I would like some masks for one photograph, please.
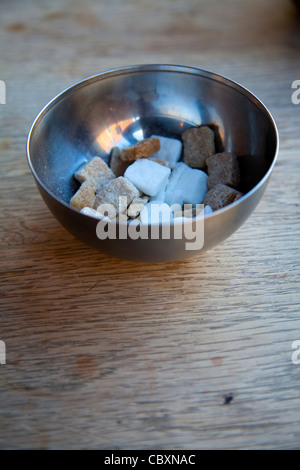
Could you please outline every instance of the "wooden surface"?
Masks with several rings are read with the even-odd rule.
[[[292,82],[300,78],[300,20],[289,0],[178,0],[86,1],[54,0],[42,1],[1,0],[0,31],[0,79],[6,83],[6,105],[0,105],[1,205],[1,300],[0,339],[6,343],[6,365],[0,365],[0,448],[5,449],[256,449],[300,449],[300,365],[292,362],[292,343],[300,338],[299,279],[299,194],[300,105],[292,105]],[[113,67],[150,62],[192,65],[220,73],[246,86],[268,106],[278,125],[281,140],[279,158],[270,183],[262,201],[243,227],[222,245],[192,260],[162,265],[144,265],[113,259],[92,250],[65,231],[52,216],[41,199],[26,162],[25,146],[28,130],[36,114],[55,94],[80,79]]]

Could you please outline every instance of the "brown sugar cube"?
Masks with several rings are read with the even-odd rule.
[[[114,147],[111,152],[110,167],[112,171],[116,177],[123,176],[128,166],[134,162],[129,160],[127,161],[123,161],[120,157],[120,150],[118,147]]]
[[[215,152],[215,145],[214,140],[215,136],[213,130],[206,126],[202,126],[200,127],[190,128],[182,134],[184,162],[191,167],[201,169],[205,168],[206,164],[206,158],[214,154]]]
[[[145,158],[150,156],[160,150],[160,140],[156,137],[145,139],[133,146],[120,150],[120,158],[124,161],[134,161],[141,158]]]
[[[242,193],[230,187],[223,184],[219,184],[213,188],[209,190],[204,200],[204,205],[206,206],[208,205],[214,211],[234,202],[243,196]]]
[[[133,200],[129,206],[127,212],[128,217],[131,218],[136,218],[144,207],[148,201],[148,198],[137,198]]]
[[[229,186],[235,189],[238,189],[240,185],[240,171],[237,157],[232,153],[226,152],[218,153],[207,158],[206,160],[208,175],[208,180],[207,182],[209,190],[221,183],[225,185]]]
[[[74,177],[81,183],[86,181],[92,179],[96,181],[99,188],[103,184],[105,184],[112,179],[115,178],[115,175],[102,158],[98,157],[94,157],[77,171],[75,172]]]
[[[83,209],[84,207],[88,207],[93,208],[95,203],[95,195],[98,188],[97,185],[93,179],[90,179],[83,182],[78,190],[75,194],[71,199],[70,202],[71,206],[79,210]]]
[[[139,197],[140,193],[139,191],[128,179],[121,176],[117,178],[112,180],[96,194],[95,202],[94,207],[97,211],[101,212],[101,206],[109,204],[115,208],[117,214],[126,212],[127,208],[135,198]]]

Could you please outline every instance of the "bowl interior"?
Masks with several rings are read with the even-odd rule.
[[[208,125],[215,130],[217,151],[227,150],[236,154],[239,158],[242,177],[242,191],[246,193],[259,183],[272,164],[276,151],[276,128],[271,117],[261,102],[245,89],[227,79],[211,73],[185,67],[173,66],[137,66],[104,73],[80,82],[59,95],[41,112],[33,125],[29,140],[30,165],[35,176],[41,185],[56,198],[67,204],[79,185],[73,178],[74,172],[85,162],[93,156],[98,155],[107,160],[112,147],[117,146],[121,148],[154,134],[180,138],[183,131],[192,126]]]

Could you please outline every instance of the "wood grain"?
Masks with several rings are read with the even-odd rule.
[[[300,449],[300,366],[291,361],[293,341],[300,340],[299,300],[299,145],[300,105],[291,104],[292,82],[300,79],[299,18],[291,1],[279,0],[243,2],[239,0],[177,0],[87,1],[84,5],[77,1],[53,0],[48,2],[26,1],[26,10],[20,0],[3,0],[1,4],[0,31],[0,79],[5,81],[7,90],[6,105],[0,105],[1,207],[1,295],[0,338],[6,344],[7,364],[0,367],[0,448],[5,449],[256,449]],[[193,65],[225,75],[249,88],[267,105],[274,116],[280,132],[280,155],[269,186],[262,201],[243,227],[222,245],[191,260],[176,263],[144,265],[113,259],[92,250],[66,232],[51,215],[40,198],[26,162],[25,147],[28,130],[35,116],[46,102],[65,87],[85,77],[113,67],[150,62]]]

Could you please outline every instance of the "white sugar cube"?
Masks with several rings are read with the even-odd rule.
[[[174,204],[180,204],[178,205],[182,206],[184,201],[184,196],[183,192],[179,189],[176,189],[166,192],[165,197],[165,202],[171,206]]]
[[[207,181],[208,177],[206,173],[200,170],[191,168],[184,163],[181,162],[176,164],[170,177],[166,190],[166,195],[165,202],[173,201],[174,197],[174,191],[177,191],[181,193],[183,203],[194,204],[201,204],[204,200],[207,190]],[[177,202],[181,203],[181,200],[173,202]]]
[[[152,135],[151,137],[159,138],[160,142],[160,150],[151,156],[153,158],[157,158],[162,159],[168,162],[171,168],[174,168],[175,164],[179,161],[182,151],[182,143],[180,140],[172,138],[159,136],[157,135]]]
[[[91,217],[93,217],[100,220],[104,218],[104,216],[94,209],[93,209],[89,207],[85,207],[80,210],[80,213],[87,215]]]
[[[162,203],[165,202],[165,197],[166,193],[165,188],[164,186],[159,192],[158,194],[153,196],[150,198],[150,202],[154,201]]]
[[[184,163],[182,162],[178,162],[174,167],[168,181],[166,188],[166,192],[173,190],[178,189],[177,187],[180,179],[184,171],[187,167],[188,166]]]
[[[151,196],[149,202],[155,201],[158,202],[162,203],[165,202],[166,188],[167,185],[169,181],[169,178],[164,185],[159,192],[159,193],[153,196]]]
[[[208,205],[206,207],[205,205],[204,211],[204,215],[207,215],[213,213],[213,212],[212,208]]]
[[[162,188],[164,188],[168,180],[169,176],[171,172],[170,168],[164,166],[150,160],[142,158],[137,160],[127,168],[124,174],[124,177],[128,178],[138,189],[147,195],[154,196],[158,194]]]
[[[208,177],[206,173],[198,169],[191,169],[189,166],[183,173],[180,179],[179,184],[179,188],[183,193],[183,202],[195,205],[196,204],[201,204],[204,200],[205,197],[208,190],[207,185],[207,181]]]

